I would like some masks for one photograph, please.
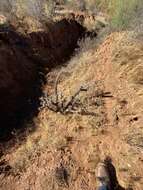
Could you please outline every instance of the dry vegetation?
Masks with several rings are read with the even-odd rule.
[[[101,0],[92,0],[76,1],[72,0],[74,1],[67,1],[67,5],[68,4],[75,9],[80,10],[86,11],[92,13],[92,14],[96,14],[100,11],[102,11],[102,13],[106,13],[108,16],[108,18],[112,27],[119,30],[128,28],[128,27],[134,18],[139,16],[140,15],[136,14],[142,10],[142,0]]]
[[[18,0],[20,1],[14,0],[8,0],[4,1],[1,1],[0,4],[1,6],[0,11],[4,14],[10,18],[12,16],[22,17],[23,16],[30,16],[35,18],[39,20],[40,20],[45,17],[50,17],[52,14],[53,9],[54,5],[54,1],[48,0],[23,0],[25,1]]]
[[[46,80],[42,87],[43,93],[44,94],[41,98],[41,106],[38,114],[31,122],[24,124],[28,128],[24,135],[15,131],[14,133],[16,144],[8,151],[4,151],[4,155],[1,156],[0,167],[0,189],[5,190],[22,190],[26,189],[41,190],[81,190],[85,189],[90,190],[96,188],[95,170],[99,161],[111,156],[114,165],[115,165],[119,182],[118,189],[127,190],[141,190],[143,186],[143,178],[142,174],[143,168],[143,129],[142,125],[143,119],[142,115],[143,113],[143,53],[142,32],[138,26],[136,30],[132,30],[135,20],[137,27],[139,19],[133,18],[140,12],[141,6],[141,0],[130,0],[130,2],[121,0],[87,0],[83,1],[62,1],[67,5],[75,9],[90,12],[101,11],[106,12],[110,25],[107,30],[99,29],[97,38],[87,37],[79,41],[79,47],[69,61],[63,66],[59,65],[47,73],[45,77]],[[37,19],[41,22],[53,17],[53,1],[44,1],[43,5],[40,0],[31,1],[23,1],[17,7],[15,1],[5,1],[2,7],[12,13],[14,9],[18,15],[22,14],[30,16]],[[116,29],[116,32],[111,30],[111,28]],[[20,136],[24,136],[22,142]],[[26,8],[19,7],[24,5]],[[6,5],[10,5],[7,9]]]

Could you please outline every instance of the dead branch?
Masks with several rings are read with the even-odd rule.
[[[75,101],[76,97],[81,93],[79,92],[87,91],[87,88],[86,88],[82,86],[81,86],[77,92],[74,92],[76,93],[72,96],[71,97],[69,101],[67,103],[64,108],[65,111],[68,110],[69,107],[72,106],[72,109],[74,104],[75,104]]]
[[[53,95],[50,96],[46,95],[42,98],[42,108],[47,107],[51,110],[55,112],[59,112],[63,114],[68,113],[66,112],[71,112],[75,109],[73,109],[76,104],[77,100],[76,98],[80,95],[81,92],[86,92],[88,89],[88,87],[82,86],[84,85],[80,86],[80,87],[70,98],[64,97],[63,93],[60,90],[59,92],[58,85],[60,80],[61,74],[64,72],[62,71],[61,71],[56,78],[54,86],[54,91]]]
[[[60,106],[59,103],[59,99],[58,86],[61,75],[63,72],[64,71],[61,71],[56,78],[54,87],[55,101],[55,106],[56,104],[58,108]],[[61,96],[62,98],[62,93]]]

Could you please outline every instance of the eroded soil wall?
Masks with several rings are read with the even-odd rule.
[[[19,121],[25,120],[26,115],[30,115],[33,108],[35,109],[35,105],[37,106],[39,97],[41,92],[40,82],[39,71],[49,68],[50,69],[65,61],[70,57],[74,50],[77,46],[77,42],[80,37],[85,33],[85,29],[79,24],[75,21],[62,20],[56,23],[53,23],[47,27],[47,31],[34,32],[25,37],[18,34],[13,30],[9,29],[1,29],[0,36],[0,125],[0,137],[1,139],[6,136],[7,132],[9,135],[13,129],[20,126]]]

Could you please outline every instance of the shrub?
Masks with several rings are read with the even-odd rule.
[[[28,15],[35,18],[39,20],[43,20],[44,19],[49,18],[53,15],[54,9],[54,1],[52,0],[27,0],[26,5],[26,15]]]
[[[6,16],[10,19],[11,19],[11,16],[15,16],[19,18],[24,17],[25,17],[29,16],[41,21],[42,20],[46,20],[46,18],[50,18],[52,16],[54,9],[54,1],[52,0],[3,0],[5,1],[0,1],[0,12],[2,12],[2,14]]]
[[[112,27],[118,29],[123,29],[127,28],[130,23],[131,20],[135,17],[142,5],[142,0],[85,0],[83,1],[67,0],[67,3],[70,3],[70,7],[71,7],[79,9],[83,9],[87,11],[87,12],[96,13],[97,13],[97,10],[108,14],[109,16]]]
[[[5,1],[0,1],[0,12],[3,12],[1,13],[7,16],[9,14],[10,15],[14,9],[15,8],[16,0],[3,0]]]
[[[136,15],[136,14],[141,6],[141,0],[111,0],[111,3],[109,5],[109,11],[111,18],[111,25],[115,28],[120,29],[124,29],[128,27],[131,21]]]
[[[64,3],[71,8],[75,10],[80,10],[85,11],[86,7],[85,0],[77,0],[79,1],[75,0],[65,0]]]
[[[96,7],[100,10],[105,12],[108,13],[112,27],[118,29],[126,29],[129,25],[132,19],[134,18],[141,7],[142,5],[142,0],[96,0]]]

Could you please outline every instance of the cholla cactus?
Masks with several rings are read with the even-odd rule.
[[[51,110],[55,112],[59,112],[63,114],[65,114],[69,112],[71,113],[74,112],[74,107],[77,103],[79,99],[78,98],[81,92],[86,92],[88,90],[88,86],[80,86],[78,90],[70,97],[64,97],[63,93],[58,89],[58,85],[61,75],[64,72],[60,72],[55,81],[54,88],[54,94],[53,94],[50,96],[49,97],[46,93],[41,99],[41,107],[40,109],[46,108],[46,107]]]

